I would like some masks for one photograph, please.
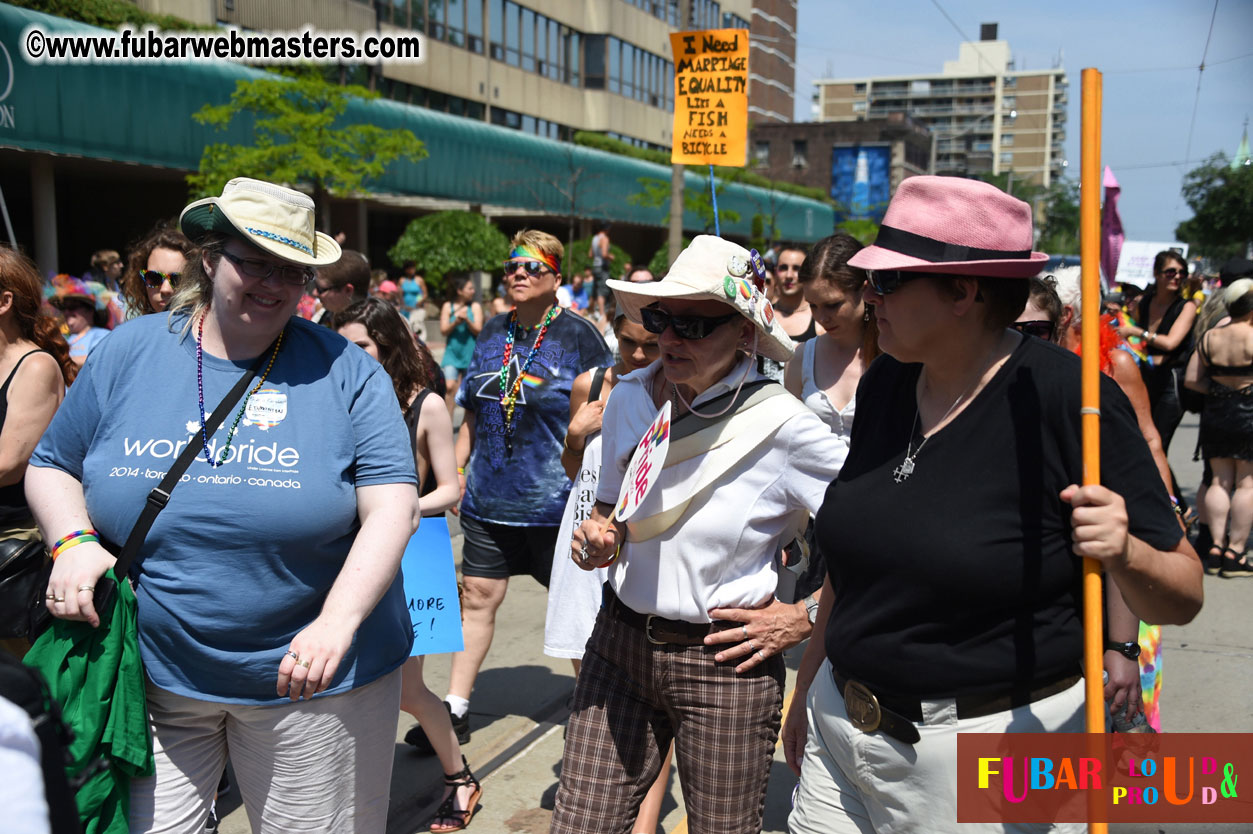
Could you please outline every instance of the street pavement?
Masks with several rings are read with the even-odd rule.
[[[574,684],[570,662],[547,657],[541,653],[546,601],[544,589],[527,576],[513,579],[498,617],[495,640],[477,682],[471,709],[472,741],[463,749],[473,770],[483,782],[484,794],[470,830],[483,834],[543,834],[547,832],[558,779],[568,701]],[[1206,604],[1198,617],[1189,626],[1163,628],[1164,679],[1161,712],[1164,729],[1177,732],[1253,732],[1253,712],[1248,703],[1253,681],[1253,580],[1205,577]],[[418,757],[401,739],[413,721],[404,715],[398,721],[388,834],[425,831],[441,797],[440,768],[435,757]],[[1191,501],[1201,475],[1201,465],[1190,460],[1197,433],[1197,416],[1188,415],[1174,438],[1170,459],[1184,494]],[[763,831],[785,832],[794,778],[778,750],[771,775]],[[1112,825],[1112,834],[1212,834],[1253,830],[1251,826]],[[250,830],[236,791],[222,798],[222,834],[241,834]],[[684,812],[680,786],[672,773],[660,831],[673,832],[683,824]],[[429,687],[441,697],[446,693],[449,657],[427,658],[426,676]],[[788,697],[802,645],[788,654]],[[460,559],[461,535],[453,519],[454,551]]]

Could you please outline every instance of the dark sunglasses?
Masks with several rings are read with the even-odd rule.
[[[722,316],[711,317],[688,315],[673,315],[659,308],[647,307],[640,310],[642,326],[649,332],[660,335],[669,327],[673,327],[675,334],[686,340],[698,340],[706,338],[719,326],[740,317],[739,313],[732,313]]]
[[[1026,335],[1034,336],[1047,341],[1052,341],[1054,333],[1054,322],[1046,320],[1034,320],[1032,321],[1014,322],[1010,324],[1012,328]]]
[[[1161,276],[1171,279],[1178,277],[1187,277],[1188,271],[1185,269],[1172,268],[1162,269]]]
[[[506,261],[504,264],[504,275],[511,275],[520,269],[524,269],[529,276],[536,276],[548,270],[548,266],[538,261]]]
[[[139,276],[148,289],[158,290],[166,280],[172,288],[177,288],[182,273],[176,272],[163,272],[159,270],[147,269],[139,271]]]
[[[888,295],[894,293],[904,284],[910,281],[926,277],[941,277],[938,273],[912,272],[896,270],[867,270],[868,281],[872,289],[879,295]]]
[[[264,260],[238,256],[224,249],[221,255],[235,265],[243,274],[253,278],[266,279],[277,273],[279,280],[287,284],[304,286],[315,279],[315,273],[312,268],[283,265]]]

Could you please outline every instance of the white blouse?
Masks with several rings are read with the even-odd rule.
[[[756,607],[770,601],[777,584],[775,556],[788,529],[789,514],[801,508],[815,514],[846,453],[828,427],[812,413],[801,411],[695,500],[680,520],[662,534],[646,541],[627,541],[609,575],[611,586],[625,605],[638,612],[694,622],[710,622],[709,609],[721,607]],[[596,500],[614,505],[633,450],[657,413],[650,391],[661,360],[621,378],[612,392],[603,417],[603,462]],[[664,469],[659,480],[637,511],[642,519],[665,510],[686,499],[698,481],[704,454]],[[736,388],[750,359],[742,358],[727,375],[696,398],[695,406]],[[761,378],[752,364],[746,383]]]
[[[802,343],[802,401],[828,426],[841,445],[841,450],[839,464],[841,468],[848,454],[853,420],[855,414],[856,400],[855,394],[842,410],[837,410],[824,391],[815,384],[815,359],[817,338]]]

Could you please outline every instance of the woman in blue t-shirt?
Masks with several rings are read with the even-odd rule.
[[[201,246],[201,255],[188,263],[166,316],[144,316],[127,323],[97,347],[32,457],[27,494],[44,537],[59,550],[46,595],[50,611],[59,618],[100,623],[93,601],[95,587],[115,559],[101,543],[125,541],[148,495],[189,442],[198,453],[148,534],[131,571],[138,605],[138,633],[156,772],[131,783],[130,830],[186,830],[206,818],[229,749],[248,815],[259,828],[333,832],[385,828],[401,673],[413,641],[397,567],[419,516],[413,459],[395,394],[383,368],[336,333],[293,316],[318,267],[338,260],[341,248],[315,228],[313,202],[304,194],[253,179],[234,179],[220,196],[191,203],[179,218],[182,231]],[[247,392],[210,438],[204,436],[205,419],[243,374],[251,380]]]

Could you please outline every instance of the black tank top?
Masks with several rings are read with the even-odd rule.
[[[409,431],[409,436],[415,460],[417,456],[417,428],[419,423],[421,407],[423,402],[427,396],[433,393],[430,389],[424,388],[418,395],[410,407],[404,414],[404,419]],[[429,478],[427,483],[422,483],[419,476],[419,498],[428,494],[436,489],[433,477]]]
[[[24,476],[16,484],[0,487],[0,525],[8,525],[29,519],[31,514],[24,495]],[[37,349],[24,354],[18,361],[0,388],[0,431],[2,431],[7,415],[7,397],[10,384],[18,369],[26,358],[35,353],[45,352]]]

